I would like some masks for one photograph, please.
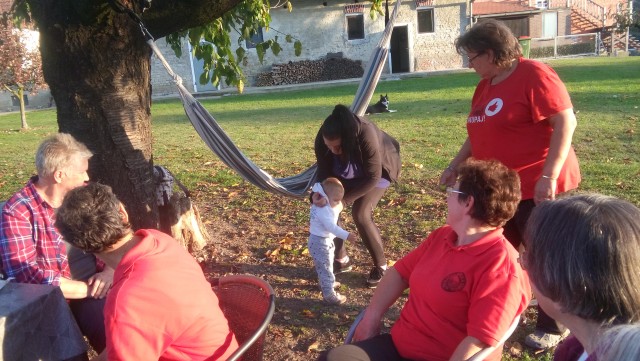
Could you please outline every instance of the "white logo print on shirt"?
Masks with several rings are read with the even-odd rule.
[[[503,106],[503,102],[502,99],[498,98],[494,98],[489,102],[485,108],[485,114],[488,116],[492,116],[496,114],[501,110]]]

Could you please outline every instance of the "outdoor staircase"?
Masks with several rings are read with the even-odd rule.
[[[640,52],[640,39],[639,39],[632,35],[630,35],[629,38],[629,49],[634,49],[638,52]]]
[[[626,34],[619,34],[610,32],[603,32],[601,40],[602,44],[608,53],[610,54],[615,51],[625,51],[625,42]],[[631,50],[635,50],[640,52],[640,39],[639,39],[631,35],[629,36],[628,49]],[[611,37],[613,34],[613,44]]]
[[[599,31],[604,28],[611,25],[607,23],[607,21],[611,22],[613,20],[607,18],[606,10],[605,7],[591,0],[568,0],[567,4],[571,11],[571,33],[585,33]]]

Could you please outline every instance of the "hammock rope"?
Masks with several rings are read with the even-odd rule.
[[[304,198],[316,180],[317,164],[315,164],[297,175],[284,178],[274,178],[255,164],[242,153],[219,125],[216,120],[192,95],[182,84],[182,80],[172,69],[156,45],[154,40],[138,16],[132,16],[139,24],[147,40],[147,43],[173,80],[177,87],[187,116],[196,131],[207,145],[227,166],[235,171],[243,178],[261,189],[278,194],[296,198]],[[395,6],[379,42],[373,52],[358,87],[351,109],[356,115],[363,115],[372,97],[381,74],[388,54],[392,29],[399,9],[400,1],[397,0]]]

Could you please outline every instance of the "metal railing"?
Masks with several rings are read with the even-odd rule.
[[[601,46],[600,33],[589,33],[587,34],[581,34],[558,36],[550,38],[532,38],[530,46],[530,58],[540,59],[543,58],[553,58],[579,56],[598,55],[602,51]]]

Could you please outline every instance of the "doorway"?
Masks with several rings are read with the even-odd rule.
[[[409,43],[408,28],[407,24],[402,26],[394,26],[390,42],[391,64],[391,73],[399,73],[410,72],[410,60]]]

